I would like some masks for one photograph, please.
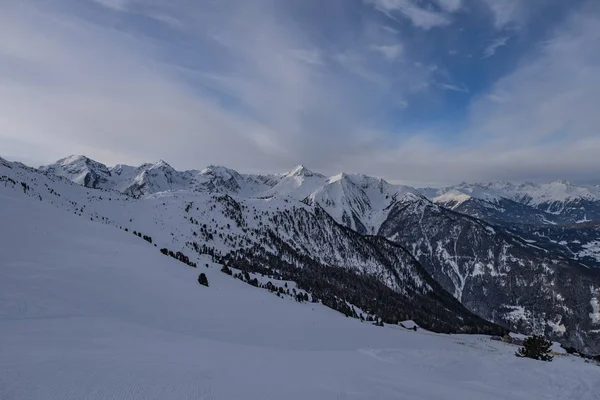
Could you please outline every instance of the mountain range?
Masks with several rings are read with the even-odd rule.
[[[414,188],[359,174],[340,174],[328,177],[299,166],[287,173],[264,175],[242,174],[224,167],[210,166],[201,170],[177,171],[164,161],[134,167],[121,164],[111,168],[83,156],[71,156],[38,169],[0,160],[0,180],[5,186],[98,222],[148,235],[161,247],[188,254],[210,254],[216,262],[249,271],[294,280],[318,301],[350,316],[365,316],[391,324],[410,318],[435,331],[501,333],[505,328],[527,334],[539,333],[590,354],[600,353],[600,268],[600,231],[595,221],[600,221],[600,188],[593,186],[583,187],[560,181],[547,184],[514,184],[503,182],[480,184],[463,184],[445,188]]]

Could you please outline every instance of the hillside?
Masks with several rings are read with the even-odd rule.
[[[600,321],[597,306],[600,294],[600,272],[587,269],[579,259],[538,241],[506,220],[499,227],[432,203],[414,189],[359,174],[341,174],[328,178],[300,166],[288,173],[272,175],[248,175],[223,167],[212,166],[199,171],[176,171],[163,161],[134,168],[121,166],[107,169],[131,177],[138,171],[159,170],[169,171],[170,182],[180,181],[184,185],[169,189],[161,175],[155,178],[142,171],[141,176],[148,179],[143,188],[162,191],[147,194],[121,185],[117,190],[86,189],[52,173],[17,167],[8,172],[30,183],[29,195],[45,197],[48,187],[60,196],[50,196],[50,200],[62,208],[97,221],[151,236],[160,247],[194,258],[196,254],[209,254],[212,260],[260,273],[294,280],[319,301],[349,316],[379,319],[392,323],[405,319],[418,319],[422,326],[441,332],[490,332],[502,329],[472,317],[464,308],[484,319],[518,332],[541,334],[590,354],[599,353]],[[471,195],[449,192],[447,198],[459,198],[461,204],[487,202],[515,217],[533,207],[481,190],[471,190]],[[363,234],[379,234],[378,240]],[[514,207],[504,208],[509,201]]]
[[[199,257],[240,269],[247,273],[260,273],[272,277],[292,279],[311,295],[311,301],[317,301],[345,314],[357,318],[381,320],[392,323],[407,319],[417,320],[421,326],[440,332],[489,333],[501,334],[506,329],[490,323],[472,314],[446,292],[405,249],[392,243],[382,244],[343,227],[319,209],[287,197],[254,198],[234,197],[211,190],[162,192],[138,198],[129,197],[116,191],[105,191],[86,188],[54,175],[46,175],[20,165],[7,163],[4,167],[5,190],[20,193],[53,205],[81,217],[149,238],[157,248],[181,254],[198,264]]]
[[[0,230],[1,269],[3,277],[0,281],[0,397],[4,399],[157,399],[161,398],[204,399],[362,399],[482,398],[491,399],[594,399],[600,390],[597,379],[598,367],[571,356],[558,356],[552,364],[515,358],[514,347],[482,336],[444,335],[389,326],[382,328],[347,317],[322,305],[281,298],[224,274],[204,255],[195,269],[162,254],[151,244],[98,218],[75,215],[57,207],[65,198],[46,191],[42,201],[19,183],[15,191],[7,181],[0,183],[0,219],[7,228]],[[94,203],[113,202],[123,198],[103,191]],[[196,280],[200,271],[207,274],[210,287],[199,286]],[[66,193],[80,189],[60,180],[56,185]],[[39,189],[46,187],[39,177]]]

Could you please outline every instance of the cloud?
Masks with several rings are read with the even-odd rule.
[[[132,0],[91,0],[107,8],[117,11],[124,11],[128,10],[130,4],[131,4]]]
[[[322,65],[325,64],[319,51],[315,49],[310,50],[302,49],[296,49],[291,51],[293,57],[301,61],[314,65]]]
[[[449,12],[455,12],[462,8],[462,0],[436,0],[440,7],[444,9]]]
[[[483,54],[483,58],[488,58],[492,56],[496,53],[497,49],[507,44],[510,38],[508,37],[501,37],[492,41],[484,50]]]
[[[600,175],[598,163],[600,116],[595,106],[600,95],[600,60],[593,50],[600,41],[599,10],[592,1],[578,13],[576,9],[538,43],[519,35],[527,50],[518,60],[499,60],[509,52],[498,53],[497,81],[474,82],[463,70],[464,57],[448,57],[448,48],[470,55],[482,44],[439,40],[440,36],[458,31],[451,26],[446,33],[396,21],[407,1],[376,0],[389,7],[390,20],[370,8],[358,23],[327,6],[303,20],[287,2],[229,0],[225,2],[190,2],[186,0],[129,2],[123,10],[102,12],[89,0],[87,9],[77,0],[51,2],[0,2],[0,155],[38,164],[49,162],[71,153],[83,153],[107,163],[138,163],[164,158],[178,168],[200,168],[209,164],[223,164],[246,172],[281,172],[300,162],[325,173],[361,172],[397,180],[450,183],[463,180],[516,179],[591,179]],[[450,13],[441,7],[426,8],[421,1],[420,9],[449,18]],[[480,37],[512,37],[513,33],[500,34],[491,25]],[[455,11],[451,18],[471,18],[464,1],[465,12]],[[475,57],[469,61],[477,71],[485,62]],[[332,15],[340,16],[335,29],[330,24]],[[442,89],[464,94],[449,97]],[[452,110],[452,119],[438,116]],[[393,32],[381,28],[389,25]]]
[[[600,145],[600,138],[588,138],[579,142],[549,144],[544,146],[532,145],[507,147],[498,143],[459,145],[440,144],[436,134],[432,135],[423,132],[395,146],[375,152],[368,150],[363,153],[344,160],[342,165],[352,165],[352,171],[366,171],[374,175],[388,177],[420,186],[456,184],[465,181],[491,181],[496,180],[549,182],[558,179],[566,179],[576,182],[597,182],[600,171],[597,161],[597,156]],[[397,171],[392,176],[391,171]]]
[[[511,24],[520,24],[524,19],[526,12],[527,0],[483,0],[493,13],[494,23],[497,30]],[[529,0],[530,4],[536,0]]]
[[[472,107],[472,115],[479,129],[483,129],[485,134],[500,137],[513,137],[517,135],[525,139],[538,139],[564,132],[573,138],[596,135],[600,120],[598,113],[593,111],[595,101],[600,95],[600,59],[589,50],[594,48],[600,40],[600,27],[598,23],[598,14],[589,10],[589,14],[579,13],[571,17],[565,25],[556,31],[553,37],[527,56],[512,73],[498,80],[487,95],[475,101]]]
[[[110,18],[110,23],[73,14],[69,8],[59,9],[37,3],[1,3],[0,10],[0,137],[3,155],[20,154],[29,148],[29,158],[45,164],[69,153],[83,153],[108,163],[139,163],[164,157],[180,168],[197,168],[210,164],[223,164],[246,171],[280,171],[299,163],[326,168],[343,154],[357,153],[370,139],[361,136],[363,122],[378,116],[384,103],[393,108],[399,98],[410,97],[413,84],[427,80],[430,73],[408,65],[396,65],[393,71],[368,48],[371,36],[336,56],[320,48],[306,36],[303,27],[289,22],[283,10],[251,6],[246,1],[203,3],[191,8],[186,1],[172,2],[168,8],[154,9],[159,2],[146,1],[146,10],[125,10]],[[169,41],[152,35],[165,29],[143,29],[162,22],[151,16],[141,25],[134,25],[150,8],[166,18],[182,22],[181,30],[169,32]],[[390,57],[399,53],[400,49],[386,49]]]
[[[600,96],[600,58],[591,50],[600,40],[600,6],[589,1],[579,12],[575,10],[565,21],[551,30],[547,39],[528,51],[517,64],[516,68],[493,84],[490,90],[474,97],[469,110],[470,117],[462,134],[455,136],[451,127],[401,133],[397,142],[387,144],[385,149],[370,150],[352,160],[353,169],[367,171],[377,175],[390,176],[389,171],[401,171],[392,176],[398,180],[437,184],[496,179],[545,181],[567,179],[577,182],[598,182],[600,170],[596,155],[600,153],[600,115],[595,109],[596,101]],[[458,86],[445,84],[444,89],[462,89]]]
[[[371,45],[370,48],[375,51],[380,53],[383,57],[389,61],[391,61],[397,58],[402,54],[403,50],[403,46],[400,44],[396,44],[394,45]]]
[[[467,93],[470,91],[464,85],[460,85],[460,86],[453,84],[439,84],[439,86],[441,89],[459,92],[463,93]]]
[[[233,112],[207,96],[197,96],[175,76],[178,70],[159,61],[153,44],[127,34],[27,4],[22,6],[5,7],[0,17],[0,72],[4,78],[0,83],[0,103],[3,109],[0,121],[0,137],[8,141],[26,143],[44,162],[68,153],[86,153],[108,162],[141,162],[150,159],[164,158],[181,161],[182,166],[191,167],[191,160],[206,160],[205,164],[230,160],[271,159],[275,164],[287,156],[286,138],[290,139],[291,132],[274,132],[282,126],[273,121],[268,123]],[[299,62],[282,58],[271,70],[273,78],[261,91],[242,85],[240,90],[249,89],[245,96],[254,95],[258,107],[271,96],[274,85],[286,85],[287,98],[278,101],[282,109],[271,103],[274,110],[290,113],[286,107],[314,88]]]
[[[396,19],[396,15],[400,14],[411,21],[414,26],[427,30],[437,27],[445,26],[451,24],[451,19],[446,15],[442,13],[429,10],[418,6],[414,1],[408,0],[364,0],[368,3],[372,4],[378,10],[382,12],[392,19]],[[442,1],[446,4],[451,3],[450,1]]]
[[[591,50],[600,41],[599,10],[596,6],[590,6],[572,16],[561,26],[556,29],[549,40],[526,56],[514,71],[496,82],[488,93],[474,100],[470,108],[471,122],[469,140],[481,142],[484,137],[486,141],[494,142],[499,154],[504,154],[508,165],[522,168],[523,174],[554,175],[566,174],[575,179],[590,178],[600,173],[600,167],[592,163],[592,153],[600,151],[598,128],[600,124],[600,116],[595,110],[596,101],[600,96],[600,59]],[[542,171],[544,166],[548,172]]]

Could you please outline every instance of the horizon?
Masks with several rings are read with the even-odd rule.
[[[516,186],[523,185],[547,185],[557,183],[562,183],[588,189],[600,187],[600,183],[594,182],[576,182],[564,179],[554,179],[546,181],[516,180],[468,181],[464,180],[459,182],[449,183],[421,182],[413,182],[405,180],[394,180],[381,176],[370,175],[357,171],[340,171],[332,173],[323,173],[306,166],[305,164],[299,164],[282,171],[263,173],[234,169],[224,165],[220,165],[212,164],[189,169],[179,169],[167,160],[161,159],[155,162],[145,162],[135,165],[120,163],[110,164],[87,156],[83,154],[72,154],[48,164],[35,166],[27,164],[17,159],[13,159],[0,155],[0,159],[4,159],[10,162],[19,162],[29,167],[37,170],[52,165],[69,158],[74,158],[83,157],[87,159],[101,164],[108,168],[109,170],[118,166],[126,166],[134,168],[138,168],[148,164],[155,165],[162,162],[165,163],[178,172],[201,172],[205,169],[213,167],[223,168],[232,170],[243,175],[285,175],[290,173],[299,168],[303,168],[313,173],[321,175],[325,178],[330,179],[342,174],[366,176],[372,178],[381,179],[391,184],[411,187],[415,189],[443,189],[454,188],[463,185],[479,185],[505,183]]]

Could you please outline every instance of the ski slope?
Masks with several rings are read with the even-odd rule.
[[[0,400],[34,399],[205,399],[209,400],[250,399],[598,399],[600,368],[571,356],[557,356],[552,364],[515,358],[515,348],[482,336],[442,335],[393,327],[380,328],[352,319],[320,305],[282,299],[223,274],[216,265],[194,269],[161,254],[153,245],[111,226],[69,213],[18,191],[0,190]],[[199,273],[206,272],[211,287],[199,286],[196,280]]]

